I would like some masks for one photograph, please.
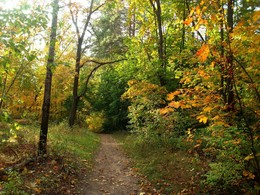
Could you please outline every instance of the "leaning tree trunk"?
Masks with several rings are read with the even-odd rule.
[[[58,6],[59,0],[53,0],[53,4],[52,5],[53,9],[52,16],[52,24],[51,29],[50,42],[48,58],[46,70],[45,86],[44,93],[44,98],[42,108],[42,114],[41,127],[40,134],[38,151],[38,155],[42,156],[46,154],[47,154],[47,144],[48,126],[50,110],[51,91],[52,77],[52,68],[54,65],[55,48],[56,38],[57,25],[58,15],[58,11],[59,7]]]
[[[73,90],[73,95],[72,102],[69,119],[69,126],[72,127],[75,123],[77,112],[78,104],[80,99],[80,95],[78,93],[79,84],[79,80],[81,64],[82,51],[83,51],[82,47],[85,36],[88,26],[90,22],[91,16],[99,7],[94,10],[93,11],[94,0],[91,0],[89,11],[88,15],[87,16],[86,21],[83,28],[82,33],[80,33],[79,24],[78,25],[77,15],[75,16],[73,15],[73,11],[71,10],[70,9],[71,13],[72,21],[75,27],[75,29],[77,33],[77,49],[75,67],[74,79]]]

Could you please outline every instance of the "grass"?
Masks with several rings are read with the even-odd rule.
[[[94,151],[97,149],[99,141],[99,137],[95,134],[90,132],[85,129],[84,129],[77,127],[73,128],[75,129],[71,129],[67,127],[63,124],[59,125],[57,125],[52,127],[50,131],[50,133],[49,140],[51,144],[54,151],[63,153],[65,152],[69,153],[82,160],[88,161],[92,159],[93,157]]]
[[[72,129],[68,127],[64,122],[57,125],[50,125],[48,139],[48,154],[46,159],[38,159],[23,166],[18,169],[13,170],[4,174],[0,175],[0,194],[70,194],[77,193],[77,186],[82,175],[83,174],[88,174],[92,166],[92,160],[99,144],[99,137],[95,134],[88,132],[85,128],[76,127]],[[17,133],[17,141],[12,143],[5,143],[0,145],[0,170],[4,168],[11,167],[24,161],[27,159],[34,158],[37,153],[38,140],[40,127],[37,125],[25,125],[20,127]]]
[[[207,168],[207,163],[202,161],[197,157],[188,153],[188,151],[184,148],[179,148],[174,150],[162,145],[158,141],[140,142],[136,136],[127,135],[126,133],[117,133],[113,136],[118,140],[123,143],[123,146],[127,154],[133,159],[133,163],[137,171],[146,178],[149,182],[143,183],[143,190],[153,193],[155,187],[156,193],[167,194],[177,194],[182,193],[191,194],[198,193],[201,189],[200,178],[205,172]]]

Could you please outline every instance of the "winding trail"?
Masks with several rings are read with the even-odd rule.
[[[85,183],[85,187],[82,188],[81,194],[84,195],[135,195],[140,193],[138,182],[138,177],[134,174],[129,165],[129,160],[122,151],[120,147],[120,144],[116,142],[112,136],[107,134],[100,135],[101,141],[100,148],[96,156],[94,163],[93,171],[89,177],[87,182]]]

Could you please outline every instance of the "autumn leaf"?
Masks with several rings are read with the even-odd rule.
[[[176,91],[174,92],[173,92],[167,95],[167,100],[171,101],[172,100],[173,100],[175,96],[179,95],[181,92],[180,91]]]
[[[256,176],[252,173],[246,170],[243,171],[243,176],[244,176],[250,179],[254,179],[255,177]]]
[[[201,124],[203,122],[205,125],[207,123],[208,119],[209,118],[204,115],[199,115],[201,116],[197,116],[197,118]]]
[[[208,106],[209,107],[204,108],[203,111],[204,112],[209,112],[213,109],[212,108]]]
[[[196,8],[196,14],[199,15],[200,15],[201,11],[200,7],[198,5]]]
[[[180,106],[180,102],[173,101],[169,103],[169,106],[175,108],[179,108]]]
[[[190,23],[191,23],[193,19],[190,17],[186,19],[183,23],[186,25],[190,25]]]
[[[201,62],[205,62],[206,61],[210,51],[209,48],[210,47],[206,44],[203,44],[201,48],[198,50],[196,54]]]
[[[246,161],[251,161],[249,160],[254,159],[254,156],[250,154],[251,155],[249,155],[243,159]]]
[[[160,109],[160,113],[161,115],[166,114],[173,111],[173,109],[168,107]]]
[[[258,10],[257,12],[256,10],[253,16],[253,21],[256,22],[260,20],[260,11]]]

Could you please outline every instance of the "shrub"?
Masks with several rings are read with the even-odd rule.
[[[88,115],[86,120],[87,126],[89,131],[97,133],[101,133],[103,130],[103,125],[105,120],[104,115],[104,113],[102,112],[94,112],[89,115]]]
[[[203,150],[206,154],[212,158],[212,162],[209,165],[210,169],[205,175],[207,179],[203,182],[211,188],[221,190],[222,192],[242,193],[242,189],[253,190],[254,187],[257,186],[257,171],[254,167],[250,165],[248,161],[253,160],[253,157],[249,159],[251,152],[251,148],[250,144],[249,139],[246,133],[234,127],[213,126],[206,130],[212,133],[208,135],[201,136],[203,140],[205,148]],[[259,149],[259,144],[254,146]],[[232,190],[236,188],[236,192]]]

